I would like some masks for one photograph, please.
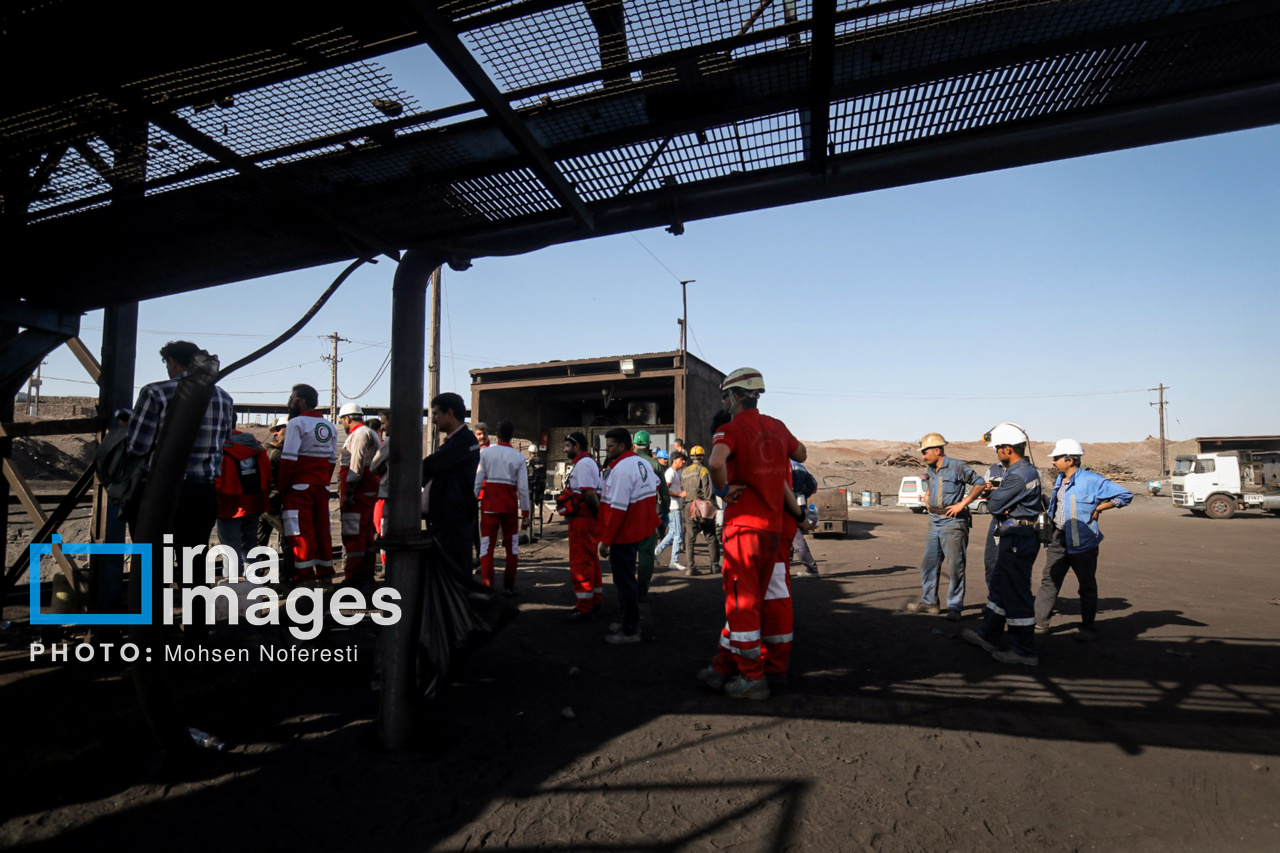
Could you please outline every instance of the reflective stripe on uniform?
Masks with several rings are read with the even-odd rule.
[[[992,603],[989,599],[986,606],[996,614],[1001,616],[1005,616],[1006,614],[1004,610],[993,602]]]
[[[575,594],[578,599],[588,599],[593,598],[594,594],[591,590],[586,592],[576,592]]]
[[[786,582],[786,567],[783,563],[779,562],[774,565],[767,590],[764,596],[764,600],[786,599],[790,597],[789,589]]]
[[[1030,617],[1020,618],[1009,618],[1006,620],[1008,625],[1012,627],[1031,626],[1035,625],[1036,620],[1034,616]]]
[[[770,636],[766,636],[762,638],[762,642],[768,644],[772,644],[793,642],[793,633],[787,633],[785,634]]]
[[[486,536],[482,536],[480,540],[480,556],[483,557],[489,554],[490,538]]]
[[[727,637],[722,636],[720,642],[721,646],[734,654],[751,659],[757,659],[761,653],[760,647],[744,648],[740,648],[732,645]]]
[[[755,631],[737,632],[730,632],[729,636],[730,642],[746,643],[759,642],[761,638],[761,630],[753,630]]]

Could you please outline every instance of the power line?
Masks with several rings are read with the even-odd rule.
[[[444,304],[446,316],[446,324],[448,328],[450,347],[451,372],[454,388],[458,387],[456,372],[457,363],[454,357],[454,348],[451,319],[448,294],[448,290],[441,286],[441,293],[444,299]],[[443,283],[443,274],[440,279]]]
[[[678,282],[681,281],[680,277],[677,275],[664,263],[646,246],[633,233],[629,236],[647,253],[669,274]]]
[[[1148,389],[1135,389],[1093,392],[1073,392],[1049,394],[1017,394],[995,395],[969,394],[915,395],[904,392],[881,392],[831,391],[819,389],[784,389],[770,389],[771,393],[795,396],[813,396],[905,400],[991,400],[1068,398],[1145,393]]]

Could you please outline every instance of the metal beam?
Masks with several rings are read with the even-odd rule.
[[[450,24],[428,0],[414,0],[412,6],[421,22],[420,33],[439,58],[524,157],[533,171],[561,205],[585,231],[590,232],[594,228],[592,215],[579,195],[507,100],[500,92],[460,40]]]
[[[807,156],[811,174],[820,175],[825,172],[828,158],[828,144],[835,49],[836,0],[813,0],[813,26],[811,44],[808,151]]]
[[[11,323],[23,328],[55,333],[70,337],[78,334],[80,317],[79,313],[69,313],[23,301],[6,301],[0,302],[0,320]]]
[[[153,123],[190,145],[250,179],[266,187],[296,207],[335,229],[351,243],[353,254],[385,254],[393,259],[396,249],[361,227],[342,221],[320,203],[307,198],[271,172],[258,166],[175,115],[165,113],[151,116]]]

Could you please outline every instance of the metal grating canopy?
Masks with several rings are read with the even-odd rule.
[[[110,8],[65,0],[21,3],[5,12],[4,51],[8,98],[0,111],[0,191],[8,243],[60,261],[37,277],[7,270],[6,294],[80,310],[403,248],[439,248],[466,259],[663,224],[678,232],[688,220],[878,188],[1280,122],[1280,4],[1265,0],[571,0],[374,0],[291,15],[271,4],[228,3],[198,29],[139,27],[135,22],[170,20],[169,7],[142,1],[126,21]],[[470,94],[471,102],[428,111],[375,61],[383,53],[422,43],[430,47]]]

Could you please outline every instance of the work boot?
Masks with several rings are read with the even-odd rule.
[[[1018,664],[1033,667],[1038,666],[1038,657],[1020,654],[1014,651],[1003,651],[997,650],[992,653],[992,657],[999,662],[1010,664]]]
[[[913,602],[907,605],[907,611],[913,613],[923,613],[932,615],[936,615],[940,613],[940,607],[936,604],[925,604],[922,602]]]
[[[739,675],[727,682],[724,687],[724,693],[731,698],[740,699],[763,700],[770,698],[770,688],[767,680],[763,678],[756,680],[747,679],[743,675]]]
[[[1073,637],[1073,641],[1083,643],[1096,641],[1100,638],[1096,628],[1081,626]]]
[[[996,646],[984,638],[978,633],[971,629],[966,629],[961,633],[961,637],[968,642],[981,648],[988,652],[998,653]]]
[[[579,610],[575,608],[564,616],[564,621],[577,624],[586,624],[594,621],[593,614],[589,611]]]
[[[695,567],[688,568],[687,575],[690,577],[695,577],[704,574],[703,571]]]
[[[727,677],[710,666],[707,666],[696,674],[697,679],[701,682],[709,689],[715,692],[723,692]]]
[[[956,622],[962,621],[963,616],[961,610],[957,609],[952,609],[948,608],[946,615],[946,619],[949,621]]]
[[[619,631],[609,635],[605,638],[606,642],[616,645],[621,644],[641,643],[641,638],[639,632],[628,634]]]

